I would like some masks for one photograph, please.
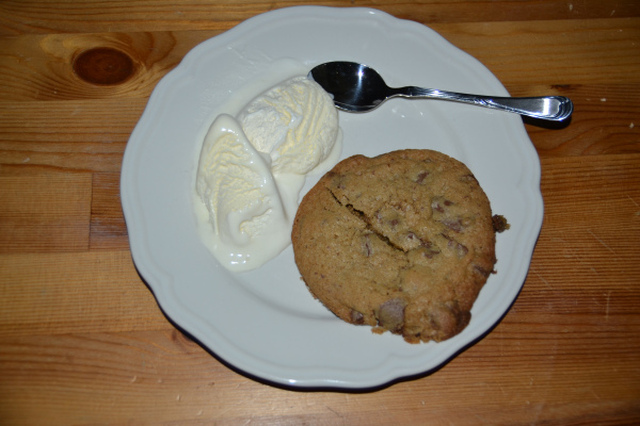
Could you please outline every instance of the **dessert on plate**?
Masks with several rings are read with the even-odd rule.
[[[445,340],[461,332],[469,324],[473,303],[496,264],[494,222],[489,201],[472,172],[462,163],[442,153],[426,149],[393,151],[373,158],[357,155],[343,160],[324,176],[303,198],[293,224],[292,239],[296,264],[310,292],[338,317],[349,323],[372,326],[374,333],[388,331],[401,335],[410,343]]]
[[[205,234],[212,240],[207,242],[213,254],[223,266],[236,272],[255,269],[274,257],[290,244],[290,230],[298,204],[299,193],[308,173],[313,173],[319,168],[321,174],[336,163],[340,150],[338,116],[330,96],[316,83],[302,76],[288,79],[258,95],[236,115],[220,114],[212,123],[203,142],[197,169],[196,188],[199,201],[206,207],[209,225],[214,232]]]

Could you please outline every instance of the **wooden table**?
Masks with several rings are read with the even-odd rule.
[[[124,148],[154,86],[192,47],[259,13],[306,2],[287,1],[193,0],[105,1],[3,0],[0,4],[0,418],[2,424],[194,424],[383,424],[640,423],[640,61],[640,4],[637,0],[407,1],[324,1],[322,5],[376,7],[399,17],[424,23],[484,63],[514,95],[559,94],[573,98],[576,110],[571,125],[561,130],[526,126],[541,159],[545,214],[544,223],[523,290],[504,320],[485,338],[430,375],[368,392],[292,391],[254,381],[228,368],[170,325],[132,265],[119,196],[119,177]]]

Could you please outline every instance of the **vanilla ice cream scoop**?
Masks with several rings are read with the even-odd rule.
[[[248,104],[238,115],[238,119],[247,137],[258,151],[269,154],[272,162],[271,169],[274,174],[285,173],[305,174],[309,172],[328,156],[333,147],[339,132],[337,111],[330,96],[315,82],[305,77],[294,77],[264,92]]]
[[[248,141],[236,120],[231,116],[222,113],[214,122],[204,142],[199,163],[196,185],[196,190],[208,210],[210,223],[214,230],[213,253],[223,264],[234,270],[245,270],[262,263],[281,251],[290,241],[291,218],[295,215],[295,209],[288,211],[280,196],[277,185],[269,169],[269,162]]]
[[[291,243],[290,234],[298,204],[299,194],[304,184],[306,174],[313,171],[320,173],[330,169],[337,162],[340,150],[340,133],[337,112],[329,96],[318,84],[303,77],[297,77],[285,81],[263,93],[247,104],[236,117],[226,114],[219,115],[210,126],[201,150],[196,179],[196,191],[207,211],[208,221],[214,233],[205,242],[218,261],[229,270],[242,271],[257,268],[277,255]]]

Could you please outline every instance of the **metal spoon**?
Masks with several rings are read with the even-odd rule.
[[[398,88],[388,87],[381,76],[373,69],[365,65],[351,62],[328,62],[315,67],[309,72],[309,77],[317,82],[331,95],[337,108],[349,112],[361,113],[370,111],[378,107],[386,100],[393,97],[416,98],[429,98],[446,100],[465,103],[510,112],[543,120],[562,121],[570,117],[573,111],[573,105],[570,99],[560,96],[538,97],[498,97],[457,93],[435,89],[410,86]]]

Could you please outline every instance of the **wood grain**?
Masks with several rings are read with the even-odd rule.
[[[179,63],[182,58],[193,46],[219,33],[208,31],[184,31],[180,32],[63,34],[0,38],[0,53],[3,57],[3,66],[0,70],[0,77],[5,82],[0,88],[0,95],[6,100],[65,100],[125,97],[147,97],[160,78]],[[433,24],[433,28],[458,47],[470,53],[495,73],[506,86],[536,83],[542,85],[561,87],[568,84],[591,84],[605,74],[609,83],[624,82],[640,83],[640,77],[636,71],[640,65],[640,46],[635,42],[640,36],[640,18],[616,19],[616,27],[611,29],[606,20],[566,21],[504,22],[493,23],[489,29],[482,23]],[[115,49],[128,55],[133,61],[135,70],[132,78],[121,85],[109,86],[97,86],[81,80],[73,71],[74,59],[84,51],[97,47]],[[545,63],[545,69],[542,74],[535,65],[541,61]],[[558,48],[557,39],[563,39],[562,49]],[[25,76],[31,84],[25,85]]]
[[[3,308],[0,312],[0,336],[31,335],[48,335],[91,332],[141,330],[167,328],[168,324],[148,289],[141,281],[133,266],[129,251],[96,251],[75,253],[3,254],[0,258],[0,265],[2,272],[1,285]]]
[[[155,0],[143,2],[110,2],[103,0],[94,0],[78,2],[59,2],[55,0],[5,0],[0,5],[0,35],[9,35],[33,33],[75,33],[181,30],[191,30],[195,28],[210,30],[225,30],[257,14],[284,7],[294,6],[308,3],[292,1],[251,1],[228,0],[212,2],[177,2],[168,0]],[[457,0],[446,2],[427,0],[401,2],[369,0],[333,1],[315,1],[314,5],[341,7],[370,7],[380,9],[400,18],[415,20],[427,24],[435,22],[477,22],[567,20],[586,20],[605,17],[612,18],[637,17],[640,13],[640,6],[633,0],[602,1],[598,0],[564,1],[558,0],[524,0],[516,2],[473,0]]]
[[[256,0],[112,1],[3,0],[0,4],[0,335],[0,424],[348,424],[640,424],[640,167],[640,2],[633,0],[518,0],[316,1],[316,5],[373,7],[427,25],[486,65],[515,97],[555,93],[572,97],[576,110],[569,126],[552,128],[526,123],[525,127],[541,159],[545,217],[528,275],[517,301],[492,331],[436,371],[363,392],[294,391],[264,383],[231,368],[177,329],[164,315],[132,263],[119,195],[120,168],[127,141],[157,83],[196,45],[262,12],[305,2]],[[76,60],[94,49],[126,55],[133,67],[120,84],[94,80],[78,70]],[[110,72],[109,57],[89,64],[94,72]]]
[[[129,250],[127,230],[120,201],[120,177],[119,173],[94,173],[92,183],[91,217],[90,232],[90,249]]]
[[[54,251],[79,251],[88,249],[89,237],[89,226],[91,191],[91,174],[85,174],[14,177],[0,177],[0,198],[4,201],[0,205],[0,253],[27,252],[32,253]]]
[[[5,37],[0,40],[0,49],[3,59],[3,65],[0,74],[4,82],[0,90],[0,94],[6,101],[37,100],[70,100],[147,97],[160,79],[171,69],[177,65],[185,54],[198,43],[217,34],[216,32],[199,32],[195,38],[193,33],[183,33],[179,40],[172,32],[140,33],[142,32],[129,33],[52,34],[46,35],[29,35],[21,37]],[[113,49],[125,54],[133,61],[133,76],[121,85],[96,85],[81,79],[74,71],[75,60],[85,51],[97,48]]]

